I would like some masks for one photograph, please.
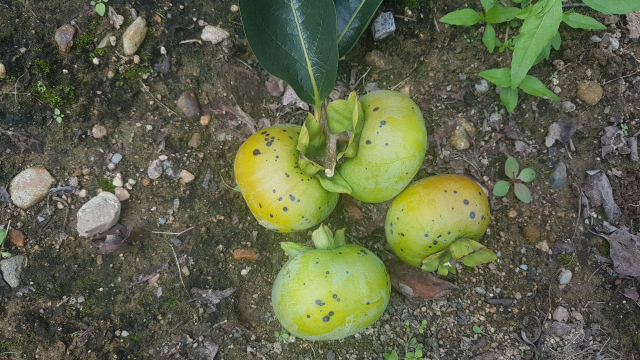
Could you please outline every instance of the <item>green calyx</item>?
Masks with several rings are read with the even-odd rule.
[[[325,225],[321,224],[319,228],[312,233],[312,240],[317,250],[332,250],[340,247],[346,245],[345,233],[345,229],[338,230],[334,233]],[[314,249],[314,248],[306,246],[293,242],[281,242],[280,245],[283,250],[293,258],[297,255]]]
[[[464,238],[457,240],[442,251],[433,254],[424,259],[422,263],[422,269],[431,272],[438,271],[441,275],[446,276],[450,272],[456,274],[456,269],[454,261],[459,259],[467,266],[472,267],[497,260],[497,257],[495,253],[476,241]]]

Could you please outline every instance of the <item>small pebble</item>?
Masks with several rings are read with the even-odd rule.
[[[121,173],[117,173],[115,177],[112,182],[113,185],[117,187],[122,187],[124,184]]]
[[[185,170],[182,170],[179,175],[179,176],[182,180],[184,183],[188,183],[194,180],[195,178],[195,176],[189,172]]]
[[[92,134],[94,138],[101,138],[105,136],[106,136],[107,132],[106,128],[104,126],[100,125],[94,125],[93,129],[92,130]]]
[[[396,29],[395,20],[392,12],[383,12],[375,19],[371,28],[374,36],[374,41],[377,41],[383,39],[392,34]]]
[[[142,180],[142,185],[146,187],[150,185],[150,179],[146,178]]]
[[[475,87],[475,89],[479,92],[483,93],[488,91],[489,89],[489,85],[487,81],[488,80],[482,79],[480,82],[480,84],[476,84]]]
[[[162,173],[162,165],[160,161],[161,160],[154,160],[149,164],[148,171],[148,175],[150,179],[156,179],[160,177]],[[144,186],[144,182],[143,180],[143,184]]]
[[[188,276],[190,275],[190,272],[187,266],[185,265],[184,265],[181,270],[183,274],[183,275]]]
[[[122,331],[120,334],[121,337],[127,337],[129,334],[129,332],[127,331]]]
[[[577,321],[579,321],[583,320],[583,316],[580,312],[576,311],[572,311],[571,314],[573,318]]]
[[[480,287],[475,287],[474,289],[478,294],[482,295],[486,294],[486,290],[484,288]]]
[[[158,222],[162,225],[164,225],[167,221],[167,219],[163,217],[159,217],[161,218],[158,218]]]
[[[86,189],[82,189],[78,192],[78,196],[81,198],[85,198],[88,194],[88,191]]]
[[[124,201],[129,199],[130,198],[130,194],[129,193],[125,188],[121,187],[116,187],[114,191],[115,196],[121,201]]]
[[[511,218],[515,218],[517,215],[517,211],[515,209],[511,208],[508,213],[508,217]]]
[[[147,31],[147,27],[145,19],[143,17],[139,16],[127,29],[123,35],[123,50],[125,55],[129,56],[134,54],[145,39]]]
[[[204,41],[210,41],[215,45],[230,37],[229,32],[217,26],[208,25],[203,28],[203,31],[200,38]]]
[[[239,6],[235,4],[234,4],[230,6],[230,11],[234,13],[238,12],[239,10]]]
[[[123,156],[119,153],[114,153],[111,159],[111,161],[112,163],[117,164],[122,160]]]
[[[559,321],[563,322],[569,319],[569,313],[567,309],[561,306],[557,307],[559,308],[556,308],[553,314],[553,318],[555,321]]]
[[[593,81],[591,81],[584,83],[578,83],[577,89],[576,96],[585,103],[590,106],[596,105],[601,99],[603,95],[603,88],[598,83]]]
[[[192,119],[196,119],[200,118],[200,111],[198,103],[194,92],[189,90],[182,93],[182,94],[178,100],[177,105],[179,109],[183,112],[186,117]]]
[[[330,350],[327,353],[327,360],[335,360],[336,358],[336,356],[334,352]]]
[[[565,101],[562,105],[562,107],[563,111],[567,112],[571,112],[575,110],[576,109],[576,105],[569,101]]]
[[[68,52],[73,44],[73,38],[76,32],[75,27],[69,24],[67,24],[57,29],[55,35],[55,39],[61,52]]]
[[[525,271],[529,270],[528,269],[528,266],[525,264],[523,264],[519,266],[519,268]]]
[[[211,120],[211,116],[209,115],[202,115],[200,119],[200,121],[201,125],[205,126],[209,125],[209,124]]]
[[[168,240],[172,243],[171,244],[177,247],[181,246],[182,243],[180,239],[173,237],[175,238],[170,238],[170,240]]]
[[[558,278],[560,286],[561,285],[568,285],[572,278],[572,272],[569,270],[565,270],[567,269],[563,270],[562,270]]]
[[[107,165],[107,168],[111,171],[115,170],[116,168],[116,164],[115,164],[111,162]]]
[[[199,133],[195,133],[191,138],[188,143],[188,146],[194,148],[198,148],[201,144],[201,136]]]
[[[561,186],[565,184],[567,180],[567,169],[565,164],[561,161],[559,161],[550,175],[549,179],[552,188],[556,188]]]
[[[4,64],[2,63],[0,63],[0,79],[2,79],[6,77],[6,69]]]

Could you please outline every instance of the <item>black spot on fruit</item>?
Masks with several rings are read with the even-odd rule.
[[[454,191],[454,194],[457,194],[457,191]]]
[[[325,304],[325,303],[318,299],[318,300],[315,301],[316,305],[320,306],[324,306]]]
[[[450,235],[452,233],[450,231],[446,234]]]
[[[288,208],[287,207],[283,207],[283,211],[286,212],[288,211]]]
[[[279,201],[283,201],[283,198],[281,197],[277,200]]]
[[[261,154],[260,150],[259,149],[255,149],[253,152],[253,155],[256,156]]]
[[[291,176],[287,173],[285,173],[285,176],[288,178]]]
[[[274,189],[273,188],[272,193],[276,193],[276,189]]]
[[[370,140],[366,140],[365,142],[367,145],[371,144],[371,141]]]
[[[481,220],[484,220],[485,218],[483,214],[481,217]]]
[[[270,147],[273,143],[273,141],[270,141],[266,143],[267,144],[265,145]]]
[[[266,130],[260,133],[261,134],[263,135],[267,133],[267,131]]]
[[[326,270],[326,274],[329,274],[331,272],[327,271]]]
[[[464,199],[463,202],[464,205],[469,205],[469,201],[466,199]]]
[[[306,315],[307,318],[310,318],[310,315]]]
[[[470,212],[470,215],[469,215],[471,219],[474,219],[476,215],[475,212]]]
[[[443,235],[438,235],[437,239],[438,238],[441,238],[442,236]]]
[[[434,240],[433,243],[433,245],[437,245],[438,241],[436,240]]]
[[[327,322],[331,319],[330,318],[329,316],[325,316],[322,318],[323,322]]]
[[[270,217],[273,218],[273,214],[270,214]]]
[[[289,194],[289,197],[291,201],[295,201],[296,200],[294,196],[291,194]]]
[[[385,146],[388,146],[390,144],[386,143],[385,142]]]
[[[367,300],[366,305],[370,305],[370,302],[368,301]]]
[[[424,235],[425,238],[428,238],[429,236],[428,232],[427,234],[426,232]]]
[[[260,204],[259,203],[259,207],[262,208],[262,205]]]
[[[333,310],[332,312],[331,310],[328,315],[331,316],[335,315],[334,314]]]
[[[333,294],[332,298],[333,297],[335,300],[337,298],[337,294]]]
[[[379,107],[375,107],[373,110],[374,112],[379,110]]]
[[[383,119],[380,123],[381,127],[382,126],[386,125],[386,121],[384,120]]]

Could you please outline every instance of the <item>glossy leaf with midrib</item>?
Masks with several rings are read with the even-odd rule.
[[[261,65],[270,73],[288,83],[302,100],[319,107],[323,99],[329,96],[334,87],[337,73],[338,57],[336,13],[332,0],[239,0],[240,8],[245,34],[251,48]]]
[[[382,1],[383,0],[334,0],[337,20],[339,58],[345,56],[353,47],[360,37],[375,14]]]

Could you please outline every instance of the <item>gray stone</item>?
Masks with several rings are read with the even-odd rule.
[[[559,161],[550,175],[549,181],[553,189],[561,186],[565,184],[567,180],[567,169],[565,164],[561,161]]]
[[[0,261],[0,271],[4,280],[13,288],[19,286],[21,272],[24,261],[24,256],[20,255],[16,255],[4,260]]]
[[[478,294],[483,295],[487,292],[486,291],[484,288],[480,287],[475,287],[474,289]]]
[[[148,169],[148,177],[151,179],[156,179],[160,177],[162,173],[163,170],[162,165],[160,160],[155,160],[150,162]]]
[[[553,314],[553,320],[563,322],[569,319],[569,313],[567,309],[561,306],[557,307],[559,308],[556,308]]]
[[[144,18],[140,16],[129,26],[123,35],[123,47],[125,55],[130,56],[134,54],[145,39],[147,31],[147,27],[146,22]]]
[[[118,222],[121,210],[121,204],[117,197],[112,193],[108,192],[102,192],[87,202],[78,210],[77,219],[77,228],[79,236],[90,237],[108,230]]]
[[[119,153],[114,153],[111,159],[111,161],[112,163],[117,164],[122,160],[123,156]]]
[[[179,99],[177,103],[178,107],[184,114],[188,118],[192,120],[196,120],[200,118],[200,111],[198,103],[194,92],[190,90],[183,92]]]
[[[69,24],[66,24],[56,30],[55,36],[55,40],[57,43],[61,52],[68,52],[73,44],[73,38],[76,32],[75,27]]]
[[[230,37],[230,34],[225,30],[217,26],[209,25],[205,26],[201,35],[201,39],[205,41],[210,41],[215,45]]]
[[[13,178],[10,184],[9,191],[12,200],[15,205],[23,209],[26,209],[42,201],[47,195],[51,185],[56,181],[43,166],[35,166],[25,169]]]
[[[558,277],[559,283],[561,285],[568,285],[572,278],[572,272],[569,270],[562,270]]]
[[[479,84],[477,84],[475,85],[475,89],[479,92],[483,93],[488,91],[489,89],[489,85],[487,81],[488,80],[482,79]]]
[[[371,27],[375,41],[383,39],[392,34],[396,29],[394,17],[392,12],[382,12],[376,19],[373,23],[372,28]]]
[[[336,356],[334,352],[330,350],[327,353],[327,360],[335,360]]]
[[[379,90],[379,87],[377,83],[375,82],[370,82],[366,84],[365,87],[367,93]]]

